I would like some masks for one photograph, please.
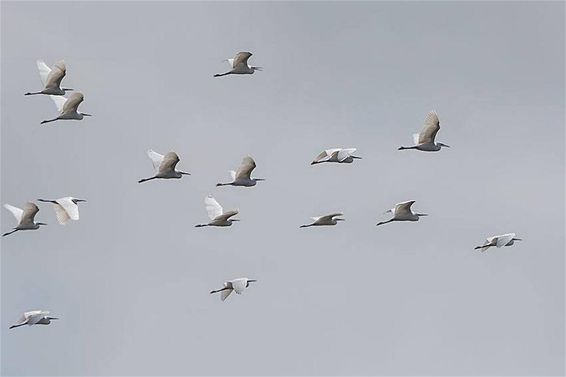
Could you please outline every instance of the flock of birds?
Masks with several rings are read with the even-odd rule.
[[[83,94],[72,89],[61,87],[61,83],[66,74],[66,67],[64,61],[59,61],[50,68],[40,59],[37,64],[44,88],[37,92],[29,92],[24,95],[48,95],[54,102],[59,112],[57,117],[42,121],[41,124],[64,120],[81,120],[89,114],[78,111],[78,107],[84,100]],[[416,150],[430,152],[435,152],[450,146],[435,140],[440,127],[438,115],[434,110],[426,115],[422,131],[413,135],[414,144],[410,146],[400,146],[398,150]],[[157,179],[178,179],[191,174],[175,169],[181,158],[173,151],[164,155],[148,149],[147,154],[152,163],[156,173],[151,177],[140,179],[139,183]],[[226,211],[210,194],[203,200],[210,222],[195,225],[198,227],[227,227],[240,220],[233,218],[239,213],[237,209]],[[21,209],[8,204],[3,205],[16,217],[17,225],[11,231],[4,233],[2,237],[24,230],[37,230],[46,223],[34,221],[39,209],[35,203],[29,202]],[[86,200],[71,197],[65,197],[53,200],[37,199],[41,202],[52,203],[58,222],[64,226],[71,220],[79,220],[79,203]],[[247,156],[242,161],[238,169],[230,172],[232,180],[230,182],[218,183],[217,186],[227,186],[252,187],[264,179],[251,177],[252,171],[257,167],[253,157]],[[351,163],[362,157],[355,156],[356,148],[333,148],[322,151],[310,164],[314,165],[324,163]],[[386,211],[392,215],[390,220],[378,222],[377,226],[398,221],[417,221],[428,214],[413,212],[412,207],[415,201],[411,200],[395,204],[394,208]],[[256,71],[261,71],[262,67],[250,66],[248,60],[253,55],[249,52],[240,52],[232,59],[226,59],[232,69],[224,73],[215,74],[214,78],[235,74],[252,74]],[[223,302],[233,291],[240,295],[256,280],[243,277],[224,282],[223,287],[209,293],[220,293],[220,297]],[[33,310],[24,313],[17,323],[9,328],[38,324],[47,325],[58,318],[49,316],[49,311]],[[510,246],[521,239],[516,237],[515,232],[486,238],[483,244],[474,248],[483,252],[492,247]],[[300,229],[316,226],[334,226],[344,220],[341,213],[334,213],[312,218],[313,223],[301,225]],[[65,98],[67,92],[74,92]]]

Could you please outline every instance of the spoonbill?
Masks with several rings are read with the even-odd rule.
[[[35,216],[39,210],[36,204],[29,202],[25,205],[23,210],[19,208],[12,206],[8,204],[4,204],[4,207],[10,211],[17,220],[18,224],[13,230],[2,235],[3,237],[11,234],[18,231],[23,230],[37,230],[42,225],[47,225],[46,223],[38,222],[34,221]]]
[[[231,59],[225,59],[230,65],[232,69],[225,73],[219,74],[215,74],[214,77],[219,77],[228,75],[233,74],[253,74],[256,70],[261,72],[262,68],[248,65],[248,60],[253,54],[249,52],[240,52],[236,54],[235,58]]]
[[[150,180],[157,179],[180,179],[184,175],[190,175],[190,173],[175,170],[176,165],[180,160],[178,155],[174,152],[169,152],[164,156],[150,149],[146,152],[153,164],[153,166],[156,172],[154,176],[147,178],[139,180],[138,183],[142,183]]]
[[[251,172],[256,168],[256,164],[253,158],[249,156],[246,157],[244,157],[240,166],[236,171],[230,171],[232,182],[224,183],[217,183],[216,187],[217,186],[224,186],[228,185],[235,186],[241,186],[248,187],[255,186],[258,181],[264,181],[264,179],[258,178],[251,178]]]
[[[50,311],[35,310],[33,311],[29,311],[24,313],[20,318],[17,323],[10,326],[9,329],[11,329],[25,325],[31,326],[39,324],[46,325],[50,324],[52,320],[57,320],[60,318],[52,317],[48,316],[49,312]]]
[[[209,195],[204,199],[205,206],[209,217],[211,221],[206,224],[199,224],[194,227],[216,226],[221,227],[231,226],[233,221],[241,221],[238,219],[229,219],[239,213],[238,209],[224,212],[222,206],[217,202],[215,198]]]
[[[216,290],[211,290],[210,294],[221,292],[221,300],[224,301],[234,290],[238,294],[242,294],[246,288],[248,288],[250,283],[258,281],[257,280],[245,278],[239,278],[225,282],[223,288]]]
[[[66,91],[72,91],[73,89],[60,87],[62,79],[66,76],[66,67],[64,61],[62,60],[54,64],[52,68],[49,68],[43,60],[38,60],[36,61],[39,71],[41,80],[44,86],[44,89],[38,92],[28,92],[24,95],[34,95],[41,94],[59,96],[65,95]]]
[[[393,218],[387,221],[377,223],[377,226],[391,222],[396,221],[418,221],[420,216],[429,216],[426,214],[415,213],[411,210],[411,206],[416,202],[413,200],[409,201],[403,202],[396,204],[394,208],[387,211],[385,213],[393,213]]]
[[[354,148],[344,148],[346,149],[338,148],[331,148],[333,149],[328,149],[320,153],[310,165],[313,165],[326,162],[345,163],[352,163],[356,159],[361,159],[361,157],[355,156],[352,154],[358,149]]]
[[[70,219],[75,221],[79,220],[79,210],[78,203],[82,202],[86,202],[86,200],[69,197],[65,197],[53,200],[42,199],[38,199],[38,201],[52,203],[58,222],[62,225],[66,225]]]
[[[336,225],[339,221],[344,221],[346,220],[342,218],[338,218],[338,216],[343,216],[343,214],[341,213],[334,213],[328,215],[317,217],[311,217],[311,218],[314,222],[310,224],[301,225],[300,228],[304,228],[314,226],[332,226]]]
[[[513,245],[515,241],[522,241],[522,239],[514,237],[517,235],[514,233],[506,233],[508,234],[499,235],[488,237],[482,246],[477,246],[473,249],[478,249],[483,252],[484,252],[490,247],[494,246],[498,248],[505,246],[509,246]]]
[[[398,150],[416,149],[422,151],[432,152],[436,151],[440,151],[442,147],[450,147],[447,145],[439,142],[435,142],[436,135],[440,129],[440,125],[438,116],[436,111],[430,111],[427,115],[424,121],[424,125],[420,133],[416,134],[413,134],[413,140],[415,145],[406,147],[404,146],[399,147]]]
[[[44,124],[52,122],[59,120],[82,120],[86,116],[93,116],[89,114],[77,111],[79,105],[84,101],[84,95],[79,92],[74,92],[67,98],[60,96],[50,96],[54,102],[60,114],[55,118],[47,120],[43,120],[40,124]]]

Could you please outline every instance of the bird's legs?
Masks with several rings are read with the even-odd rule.
[[[155,176],[152,177],[141,179],[137,182],[140,183],[141,183],[152,180],[158,178]]]
[[[22,323],[20,324],[12,325],[8,328],[11,329],[25,325],[27,323]]]
[[[51,122],[53,122],[60,119],[59,118],[58,116],[57,118],[55,118],[48,120],[44,120],[39,124],[45,124]]]
[[[413,149],[417,149],[417,146],[412,146],[408,147],[402,146],[397,149],[399,150],[404,150]]]
[[[7,233],[2,234],[2,237],[7,236],[13,233],[14,233],[20,229],[15,229],[9,232],[5,232]]]
[[[212,77],[220,77],[232,74],[232,72],[230,71],[225,73],[220,74],[216,74]]]
[[[390,219],[390,220],[377,223],[376,226],[378,226],[389,223],[393,221],[394,221],[394,219]]]
[[[230,289],[231,288],[225,287],[223,288],[218,290],[214,290],[210,291],[210,294],[219,293],[217,292],[222,292],[222,291]]]

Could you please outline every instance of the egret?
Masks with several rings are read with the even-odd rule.
[[[261,72],[262,68],[261,67],[249,66],[248,64],[248,60],[253,54],[249,52],[240,52],[232,59],[225,59],[230,65],[232,69],[225,73],[219,74],[215,74],[214,77],[219,77],[228,75],[233,74],[253,74],[256,70]]]
[[[153,164],[156,174],[152,177],[147,178],[139,180],[138,183],[142,183],[150,180],[157,179],[180,179],[184,175],[190,175],[190,173],[175,170],[176,165],[180,160],[178,155],[174,152],[168,152],[165,156],[158,153],[150,149],[146,152]]]
[[[53,205],[58,222],[62,225],[66,225],[69,220],[79,220],[79,210],[78,203],[82,202],[86,202],[86,200],[69,197],[65,197],[53,200],[39,199],[37,201],[52,203]]]
[[[51,96],[60,114],[55,118],[47,120],[43,120],[40,124],[45,124],[51,122],[59,120],[82,120],[86,116],[93,116],[89,114],[77,111],[79,105],[83,102],[84,98],[83,94],[79,92],[74,92],[67,98],[60,96]]]
[[[333,149],[328,149],[320,153],[310,165],[313,165],[326,162],[345,163],[352,163],[356,159],[361,159],[361,157],[355,156],[352,154],[358,149],[354,148],[344,148],[346,149],[338,148],[331,148]]]
[[[256,164],[252,157],[248,156],[244,157],[240,166],[237,171],[230,171],[232,182],[224,183],[217,183],[216,187],[217,186],[224,186],[228,185],[235,186],[241,186],[248,187],[255,186],[258,181],[264,181],[264,179],[258,178],[251,178],[251,172],[256,168]]]
[[[416,202],[414,200],[408,201],[396,204],[394,208],[387,211],[385,213],[393,213],[393,218],[387,221],[377,223],[377,226],[391,222],[396,221],[418,221],[420,217],[424,216],[428,216],[427,214],[415,213],[411,210],[411,206]]]
[[[23,210],[19,208],[12,206],[8,204],[4,204],[4,207],[10,211],[14,216],[17,220],[18,224],[13,230],[2,235],[3,237],[11,234],[17,231],[22,230],[37,230],[42,225],[48,225],[45,223],[39,222],[35,222],[34,218],[37,213],[40,209],[33,203],[29,202],[25,205]]]
[[[397,149],[399,150],[416,149],[422,151],[432,152],[436,151],[440,151],[442,147],[450,147],[447,145],[439,142],[435,142],[436,135],[440,129],[439,119],[436,111],[430,111],[427,115],[424,121],[424,125],[420,133],[416,134],[413,134],[413,140],[415,145],[407,147],[402,146]]]
[[[48,316],[49,311],[36,310],[30,311],[24,313],[20,318],[17,323],[10,326],[9,329],[11,329],[25,325],[31,326],[39,324],[46,325],[50,324],[52,320],[58,320],[59,318]]]
[[[206,224],[199,224],[194,227],[218,226],[221,227],[231,226],[233,221],[239,221],[239,219],[229,219],[239,213],[238,209],[224,212],[222,206],[216,201],[217,200],[210,195],[204,198],[205,206],[209,217],[211,221]]]
[[[242,294],[246,288],[248,288],[250,283],[258,281],[257,280],[245,278],[240,278],[225,282],[223,288],[216,290],[211,290],[210,294],[221,292],[221,300],[224,301],[234,290],[238,294]]]
[[[515,241],[522,241],[522,239],[514,237],[517,235],[514,233],[506,233],[508,234],[499,235],[488,237],[482,246],[476,246],[475,249],[479,249],[480,251],[484,252],[490,247],[494,246],[498,248],[505,246],[509,246],[513,245]]]
[[[47,66],[45,62],[41,60],[36,61],[39,71],[41,80],[44,86],[44,89],[38,92],[29,92],[24,95],[31,95],[44,94],[49,95],[60,96],[65,95],[66,91],[72,91],[73,89],[60,87],[62,79],[66,76],[66,67],[64,61],[62,60],[54,64],[51,69]]]
[[[344,221],[346,220],[342,218],[338,218],[338,216],[343,216],[343,214],[341,213],[334,213],[328,215],[317,217],[311,217],[311,218],[314,222],[310,224],[301,225],[300,228],[304,228],[314,226],[331,226],[335,225],[340,221]]]

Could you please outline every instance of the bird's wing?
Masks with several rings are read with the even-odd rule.
[[[499,248],[504,246],[506,245],[514,238],[515,234],[513,233],[509,233],[503,235],[497,236],[496,246]]]
[[[236,179],[236,171],[232,170],[230,170],[230,175],[233,181],[234,180]]]
[[[228,289],[221,291],[221,301],[225,301],[232,292],[232,289]]]
[[[66,225],[70,218],[69,214],[66,211],[61,205],[57,203],[53,203],[53,205],[58,222],[62,225]]]
[[[427,115],[424,121],[424,125],[419,135],[419,144],[424,143],[433,143],[435,139],[436,135],[440,128],[438,115],[437,115],[436,111],[430,111]]]
[[[247,279],[243,278],[239,278],[231,281],[233,290],[238,294],[242,294],[244,291],[246,287],[247,283]]]
[[[29,202],[24,206],[21,222],[24,223],[32,223],[34,222],[34,218],[37,213],[39,209],[36,204]]]
[[[58,111],[61,112],[62,112],[66,102],[67,102],[67,98],[63,96],[59,96],[51,95],[49,97],[52,99],[56,106]]]
[[[411,211],[411,206],[416,202],[413,200],[409,201],[408,201],[396,204],[394,211],[394,214],[406,213],[410,213]]]
[[[239,52],[235,57],[233,61],[233,68],[235,68],[239,65],[242,64],[246,66],[247,68],[248,64],[248,60],[252,55],[252,53],[248,52]]]
[[[65,197],[63,198],[57,199],[56,201],[65,211],[72,220],[79,220],[79,209],[77,204],[71,200],[74,198],[69,197]]]
[[[310,217],[312,220],[316,222],[317,221],[322,217],[319,216],[317,217]]]
[[[205,204],[206,210],[210,219],[213,220],[219,216],[223,215],[223,209],[221,205],[217,202],[215,198],[210,195],[204,198],[206,199],[204,200]]]
[[[228,62],[228,63],[232,69],[233,67],[234,69],[234,58],[229,58],[224,60],[227,62]]]
[[[21,221],[22,217],[24,211],[21,209],[8,204],[4,204],[4,207],[11,212],[16,219],[18,223]]]
[[[151,149],[149,149],[146,153],[151,160],[154,168],[156,172],[159,172],[159,168],[162,162],[163,162],[164,156],[156,152]]]
[[[66,73],[66,67],[64,61],[61,60],[54,65],[46,80],[45,87],[56,88],[60,87],[60,84]]]
[[[418,133],[414,133],[413,136],[413,141],[415,145],[418,145],[419,143],[420,134]]]
[[[159,172],[164,172],[174,170],[176,166],[179,161],[180,160],[178,155],[174,152],[170,152],[165,155],[161,164],[159,168]]]
[[[26,314],[28,313],[23,313],[25,314],[22,314],[16,323],[13,324],[16,325],[22,325],[26,323],[27,323],[27,319]]]
[[[355,148],[349,148],[345,149],[340,149],[338,152],[338,156],[337,154],[338,161],[342,162],[352,155],[357,149]]]
[[[328,215],[322,216],[318,219],[326,221],[328,220],[332,220],[334,217],[338,216],[342,216],[344,214],[340,213],[333,213]]]
[[[247,179],[249,180],[251,176],[251,173],[256,166],[256,164],[254,160],[249,156],[245,156],[247,157],[244,157],[241,164],[236,173],[236,179]]]
[[[81,102],[83,102],[84,98],[83,94],[79,92],[73,92],[67,99],[63,105],[62,112],[63,113],[67,113],[76,112]]]
[[[45,87],[47,82],[49,74],[51,70],[43,60],[37,60],[36,62],[39,72],[42,83]]]
[[[329,156],[327,152],[328,151],[324,151],[319,154],[319,155],[315,157],[314,162],[319,162],[327,160],[329,157]]]
[[[34,311],[33,313],[28,316],[27,323],[28,325],[32,325],[37,324],[40,320],[44,318],[45,314],[46,315],[50,313],[46,311]]]
[[[229,219],[230,217],[234,216],[240,212],[237,210],[232,210],[224,213],[219,216],[218,216],[213,220],[225,221]]]

